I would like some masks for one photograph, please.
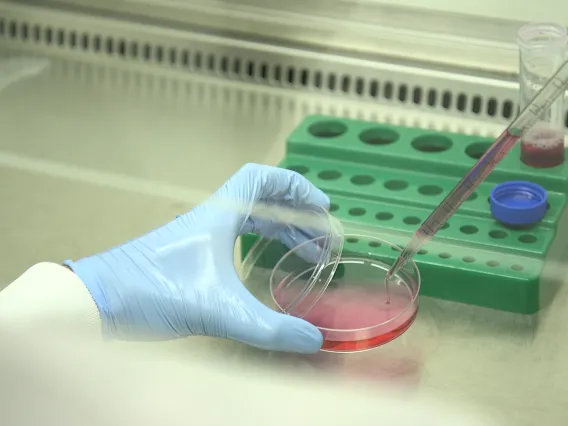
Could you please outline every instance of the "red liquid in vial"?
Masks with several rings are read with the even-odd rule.
[[[536,168],[547,168],[559,166],[564,163],[565,155],[564,138],[563,134],[553,130],[547,129],[536,129],[524,138],[521,144],[521,161],[527,165]]]

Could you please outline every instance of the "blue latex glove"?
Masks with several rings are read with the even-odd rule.
[[[64,262],[78,275],[88,288],[100,312],[104,332],[107,337],[130,340],[164,340],[196,335],[202,335],[234,339],[263,349],[303,353],[315,353],[321,348],[323,337],[318,329],[304,320],[275,312],[256,300],[240,281],[234,266],[234,244],[239,235],[251,232],[278,238],[290,248],[315,236],[310,232],[253,215],[253,207],[258,203],[301,209],[317,206],[329,208],[329,198],[300,175],[292,171],[266,166],[247,164],[227,181],[208,201],[162,227],[136,239],[102,253],[74,262]],[[234,208],[222,208],[220,202]]]

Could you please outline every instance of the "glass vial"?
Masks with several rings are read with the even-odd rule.
[[[534,23],[525,25],[518,30],[517,41],[519,47],[520,69],[519,75],[520,83],[520,108],[523,109],[532,99],[548,80],[559,68],[567,58],[568,38],[566,27],[550,23]],[[553,167],[563,164],[565,155],[564,132],[565,97],[560,96],[554,103],[549,110],[543,111],[539,122],[523,138],[521,142],[521,161],[526,165],[537,168],[546,168]]]

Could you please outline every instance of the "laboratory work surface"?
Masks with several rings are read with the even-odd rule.
[[[277,164],[284,156],[285,140],[306,115],[314,113],[350,115],[354,118],[395,121],[419,126],[430,119],[385,106],[359,106],[356,101],[345,100],[337,112],[335,101],[323,95],[281,90],[175,71],[143,71],[123,66],[33,56],[4,50],[0,55],[0,172],[1,228],[3,237],[1,283],[7,284],[35,262],[77,258],[110,247],[169,220],[202,200],[246,162]],[[525,316],[422,297],[416,323],[398,341],[361,354],[300,357],[261,352],[233,342],[205,338],[191,338],[176,342],[140,344],[142,350],[163,350],[183,356],[189,352],[300,369],[305,374],[332,374],[351,379],[393,383],[420,393],[440,394],[441,398],[458,398],[504,419],[504,426],[563,425],[568,417],[568,289],[563,285],[550,306],[534,316]],[[484,137],[499,133],[499,126],[487,125]],[[463,120],[462,129],[474,125]]]

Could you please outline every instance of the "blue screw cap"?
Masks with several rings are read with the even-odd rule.
[[[542,220],[546,213],[548,207],[547,196],[547,191],[539,185],[528,181],[509,181],[495,186],[490,193],[490,208],[492,216],[501,223],[511,226],[525,226],[532,225]]]

